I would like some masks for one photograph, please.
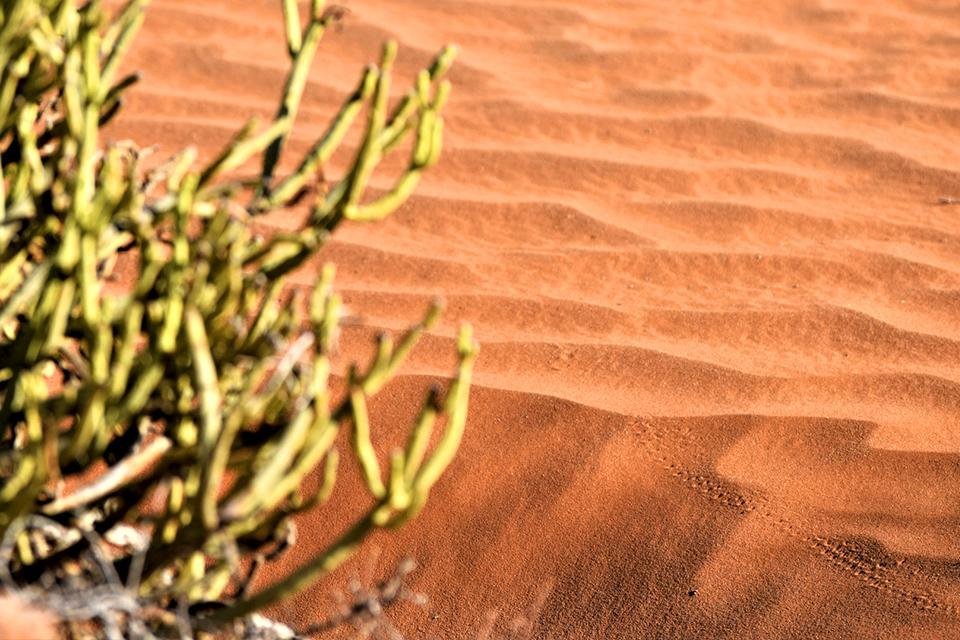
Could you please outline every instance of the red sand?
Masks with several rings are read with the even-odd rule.
[[[364,324],[347,332],[353,351],[378,327],[398,328],[414,320],[431,296],[442,293],[450,303],[444,322],[375,407],[395,439],[427,380],[448,373],[456,322],[473,321],[483,344],[469,430],[460,455],[423,514],[396,537],[377,538],[386,560],[410,552],[423,565],[415,585],[432,599],[428,608],[399,608],[396,623],[410,638],[474,638],[492,609],[507,623],[549,590],[534,636],[546,638],[960,638],[960,206],[937,204],[940,197],[960,197],[960,8],[943,0],[693,1],[352,0],[342,32],[328,34],[311,78],[293,151],[304,150],[388,35],[401,41],[398,91],[443,43],[460,43],[444,156],[410,203],[383,225],[345,227],[324,254],[339,264],[339,285]],[[146,73],[114,135],[173,149],[191,143],[212,154],[250,113],[271,115],[286,65],[278,1],[155,1],[131,63]],[[330,610],[329,588],[344,584],[351,567],[276,612],[297,625],[316,621]],[[302,523],[300,555],[336,535],[345,506],[337,506]]]
[[[56,640],[59,636],[56,629],[56,624],[53,616],[15,597],[7,595],[0,595],[0,637],[4,640]]]

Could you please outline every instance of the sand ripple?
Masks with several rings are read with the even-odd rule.
[[[744,0],[655,1],[352,0],[346,28],[327,37],[307,91],[294,151],[305,149],[385,36],[401,40],[400,74],[409,77],[441,43],[457,40],[465,51],[454,72],[445,157],[410,204],[382,226],[346,228],[323,256],[338,262],[347,302],[362,321],[346,333],[346,353],[362,353],[373,331],[404,326],[437,293],[451,303],[446,320],[372,410],[387,423],[408,419],[425,381],[447,372],[455,322],[472,320],[483,342],[473,414],[462,453],[425,514],[395,539],[377,540],[387,558],[411,551],[424,567],[417,586],[432,597],[429,611],[400,609],[400,625],[414,638],[473,638],[490,609],[509,622],[549,587],[536,638],[960,638],[960,207],[937,202],[960,196],[959,10],[936,0],[752,2]],[[277,2],[268,0],[192,2],[156,0],[132,62],[147,76],[113,135],[174,148],[191,143],[210,155],[251,112],[270,116],[285,64]],[[281,608],[280,615],[297,622],[313,621],[331,606],[326,591],[342,577]],[[344,504],[304,522],[302,554],[330,539]],[[264,221],[266,231],[291,222],[275,217]]]

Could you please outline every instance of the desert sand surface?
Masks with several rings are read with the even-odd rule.
[[[400,605],[390,617],[407,638],[478,638],[497,611],[496,633],[504,633],[517,616],[537,619],[531,637],[564,639],[711,638],[960,638],[960,203],[960,90],[960,6],[947,0],[797,1],[349,0],[347,18],[322,43],[291,148],[305,151],[387,37],[399,40],[398,94],[442,44],[459,43],[444,155],[411,201],[384,224],[344,226],[322,255],[338,264],[338,284],[357,319],[344,334],[345,353],[362,354],[375,331],[408,326],[437,293],[449,302],[444,319],[375,404],[383,452],[402,435],[428,381],[450,373],[456,325],[470,320],[482,344],[468,430],[461,452],[423,514],[398,535],[380,536],[340,573],[274,611],[281,620],[302,626],[326,617],[334,605],[329,593],[374,563],[381,574],[407,553],[422,566],[411,583],[430,598],[428,606]],[[209,157],[251,113],[271,117],[287,66],[279,3],[272,0],[154,0],[129,65],[145,74],[112,134],[171,151],[191,143]],[[281,571],[334,537],[352,506],[347,498],[300,523],[300,546],[274,571]],[[293,223],[290,212],[263,220],[265,232]]]

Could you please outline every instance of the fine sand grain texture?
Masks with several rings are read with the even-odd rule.
[[[468,432],[459,456],[421,516],[397,535],[378,536],[345,571],[272,612],[292,625],[315,623],[334,607],[330,596],[380,548],[379,574],[407,552],[421,563],[413,585],[431,598],[426,608],[402,604],[391,616],[408,638],[475,639],[496,610],[498,634],[535,609],[534,638],[718,638],[960,638],[960,204],[960,113],[960,8],[948,0],[818,1],[669,0],[350,0],[343,28],[327,35],[311,77],[291,151],[304,151],[387,36],[400,40],[397,93],[442,43],[460,43],[443,157],[408,205],[382,225],[345,227],[325,251],[356,320],[345,333],[344,354],[362,354],[374,332],[414,322],[432,295],[443,294],[449,310],[400,378],[374,402],[382,453],[398,441],[429,380],[449,373],[456,323],[471,320],[482,344]],[[211,155],[251,113],[271,116],[287,65],[278,1],[155,0],[130,65],[146,74],[113,134],[173,150],[188,143]],[[331,540],[349,511],[353,469],[346,467],[339,502],[300,523],[300,543],[275,572]],[[291,224],[292,212],[262,220],[264,232]]]

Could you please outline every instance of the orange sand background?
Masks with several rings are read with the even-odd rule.
[[[313,71],[291,151],[304,151],[387,36],[399,39],[398,92],[446,41],[460,43],[443,157],[408,205],[382,225],[344,227],[323,255],[339,264],[338,285],[361,322],[345,333],[346,353],[360,352],[377,328],[397,329],[415,320],[432,295],[443,294],[450,306],[444,320],[374,407],[388,439],[396,442],[430,378],[449,373],[455,324],[469,319],[482,343],[468,433],[459,456],[423,514],[396,537],[380,537],[361,554],[381,548],[380,573],[404,552],[421,562],[414,586],[431,597],[429,607],[402,606],[393,618],[409,638],[475,638],[489,611],[499,611],[504,627],[545,593],[536,638],[960,638],[960,206],[938,204],[939,197],[960,197],[960,7],[946,0],[662,1],[351,0],[343,29],[327,35]],[[146,74],[113,134],[173,150],[189,143],[213,154],[250,113],[271,116],[287,65],[278,1],[155,0],[130,64]],[[290,623],[307,624],[330,612],[329,591],[366,563],[361,560],[274,613]],[[301,523],[300,557],[337,534],[347,501]],[[266,228],[291,224],[290,215],[267,218]]]

